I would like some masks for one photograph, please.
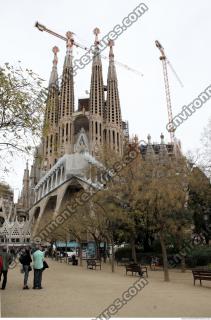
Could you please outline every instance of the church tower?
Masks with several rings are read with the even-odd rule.
[[[18,203],[20,207],[24,210],[28,210],[30,206],[30,197],[29,182],[30,178],[29,177],[29,173],[28,162],[27,160],[26,167],[24,170],[23,182],[22,186],[22,190],[20,198],[18,199]]]
[[[59,50],[58,47],[54,47],[52,50],[54,54],[53,66],[52,69],[49,82],[48,94],[46,107],[43,134],[43,152],[42,167],[46,169],[50,169],[54,165],[58,158],[58,127],[59,105],[59,89],[58,80],[57,65],[58,61],[57,54]]]
[[[93,57],[92,68],[91,81],[90,94],[89,109],[90,115],[89,119],[90,123],[89,127],[90,129],[89,138],[90,136],[90,150],[91,154],[95,154],[96,150],[102,145],[103,141],[103,119],[105,104],[103,79],[102,64],[100,55],[99,42],[98,36],[100,32],[99,28],[95,28],[93,32],[94,32],[95,36],[95,45]]]
[[[109,145],[110,149],[115,151],[122,155],[123,151],[123,136],[122,123],[120,103],[117,77],[115,65],[114,61],[114,57],[113,48],[114,42],[110,40],[109,43],[110,50],[109,51],[109,63],[107,81],[107,94],[106,117],[106,129],[104,133],[104,139],[108,146]]]
[[[73,39],[73,35],[69,30],[66,34],[67,38],[67,49],[63,68],[61,88],[60,98],[59,119],[59,134],[60,156],[66,153],[70,153],[73,152],[73,128],[72,115],[74,112],[74,88],[73,73],[73,69],[72,58],[73,60],[72,49],[74,40]]]

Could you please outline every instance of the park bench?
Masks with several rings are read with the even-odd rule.
[[[201,284],[202,286],[202,282],[201,281],[204,280],[211,281],[211,270],[201,269],[196,269],[192,270],[192,272],[194,280],[194,284],[195,286],[195,281],[198,280],[200,281],[200,286]]]
[[[95,269],[95,271],[97,267],[100,267],[100,271],[101,269],[101,261],[93,259],[87,259],[87,269]]]
[[[148,277],[148,273],[147,268],[146,266],[142,266],[137,264],[130,264],[125,266],[126,270],[126,276],[128,272],[131,272],[133,277],[133,273],[137,274],[135,273],[137,273],[141,276],[143,276],[145,273],[147,278]]]
[[[63,261],[67,261],[66,260],[65,254],[60,254],[58,257],[58,262],[59,260],[61,264]]]
[[[72,256],[73,257],[67,257],[66,260],[67,264],[78,265],[78,259],[77,258]]]

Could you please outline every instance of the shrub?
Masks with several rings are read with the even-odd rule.
[[[207,246],[197,246],[192,249],[186,257],[185,259],[187,267],[192,268],[194,268],[198,266],[207,266],[210,264],[211,267],[211,247]],[[136,251],[137,261],[143,264],[150,264],[151,258],[153,256],[157,256],[160,260],[161,265],[162,263],[162,254],[157,252],[148,252],[146,253],[142,250],[138,248]],[[124,258],[131,260],[132,260],[132,251],[130,246],[125,247],[117,249],[115,253],[115,258],[117,261],[121,261],[123,257]],[[169,249],[168,252],[168,257],[169,261],[174,260],[174,255],[170,254]],[[180,267],[180,265],[179,260],[177,265],[176,263],[176,267]]]
[[[162,255],[159,253],[150,252],[146,253],[142,250],[138,248],[136,250],[137,261],[143,264],[149,264],[151,261],[151,257],[155,255],[160,258],[160,261],[162,261]],[[127,259],[132,260],[132,250],[130,246],[129,246],[122,248],[118,248],[115,253],[115,258],[117,261],[121,261],[121,260],[126,258]]]
[[[199,266],[207,266],[210,262],[211,264],[211,247],[205,246],[199,246],[201,247],[197,247],[193,248],[186,258],[186,262],[187,266],[193,268]]]
[[[126,258],[131,260],[132,258],[132,252],[131,247],[127,246],[127,247],[118,248],[115,253],[115,258],[117,261],[121,261],[123,259],[121,258]]]

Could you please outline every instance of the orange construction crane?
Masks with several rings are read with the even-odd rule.
[[[168,73],[167,64],[168,64],[175,76],[182,88],[183,86],[182,81],[181,81],[176,72],[167,58],[163,48],[161,44],[157,39],[155,42],[156,46],[160,51],[161,54],[160,59],[162,61],[164,78],[165,89],[167,106],[168,114],[168,119],[169,123],[172,123],[173,121],[173,117],[171,101],[170,90],[169,84]],[[171,141],[173,144],[175,141],[175,129],[173,128],[171,129],[169,129]]]

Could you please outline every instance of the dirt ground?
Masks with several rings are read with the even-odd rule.
[[[85,266],[83,267],[69,265],[48,259],[49,269],[45,270],[43,276],[43,290],[22,290],[23,275],[20,272],[20,267],[9,271],[8,278],[8,284],[6,290],[1,292],[1,317],[96,317],[111,304],[116,299],[121,297],[123,292],[127,290],[138,278],[134,276],[126,275],[123,267],[118,267],[113,275],[111,272],[109,264],[103,264],[102,270],[87,270]],[[113,316],[124,317],[211,317],[211,282],[203,282],[202,288],[198,283],[194,288],[191,271],[184,273],[175,270],[171,272],[171,282],[167,283],[163,282],[163,275],[162,271],[149,271],[148,284],[135,296],[129,301]],[[30,288],[32,287],[32,271],[29,282]]]

